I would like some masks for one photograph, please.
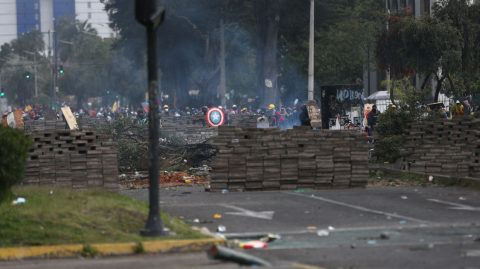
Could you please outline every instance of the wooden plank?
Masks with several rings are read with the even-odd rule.
[[[61,109],[66,120],[70,129],[73,130],[79,129],[78,128],[77,124],[76,119],[72,113],[70,107],[62,107]]]

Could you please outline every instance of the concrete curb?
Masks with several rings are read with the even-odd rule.
[[[0,261],[27,259],[62,258],[80,257],[84,245],[80,244],[76,244],[74,245],[40,246],[4,248],[0,248]],[[201,251],[206,251],[214,245],[228,246],[227,240],[222,238],[214,238],[210,239],[177,240],[155,241],[147,241],[141,242],[146,253],[179,253]],[[97,249],[99,256],[128,255],[135,254],[135,248],[139,243],[106,243],[104,244],[91,244],[91,246]]]

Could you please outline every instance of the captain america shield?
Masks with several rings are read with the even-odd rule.
[[[212,127],[223,125],[225,121],[225,116],[224,112],[220,109],[216,107],[212,108],[210,108],[207,112],[206,117],[207,123]]]

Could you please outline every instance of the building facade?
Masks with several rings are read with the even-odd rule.
[[[58,18],[67,16],[67,14],[73,17],[75,14],[77,20],[86,21],[91,24],[91,27],[97,30],[98,34],[103,38],[109,38],[116,37],[115,32],[108,25],[108,15],[104,10],[104,5],[98,0],[0,0],[0,45],[18,38],[23,34],[33,29],[35,29],[43,33],[46,49],[49,45],[53,46],[53,39],[54,23]]]

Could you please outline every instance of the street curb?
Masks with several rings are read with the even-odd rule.
[[[74,245],[40,246],[4,248],[0,248],[0,261],[27,259],[64,258],[80,257],[84,245],[80,244]],[[214,245],[228,246],[227,240],[222,238],[213,238],[211,239],[174,240],[158,241],[143,241],[141,243],[146,253],[180,253],[200,251],[206,251]],[[90,245],[98,250],[98,256],[129,255],[135,254],[135,248],[140,244],[136,243],[105,243],[103,244],[92,244]]]

